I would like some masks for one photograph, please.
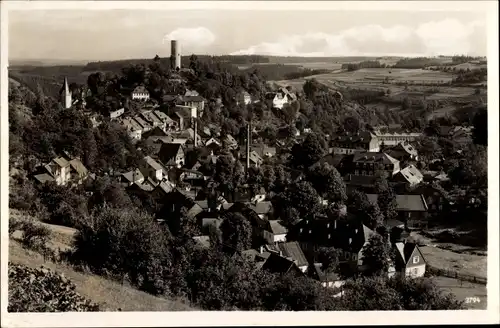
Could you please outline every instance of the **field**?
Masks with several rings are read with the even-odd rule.
[[[440,287],[443,292],[448,293],[453,293],[458,300],[465,301],[466,303],[465,306],[469,309],[479,310],[483,310],[487,309],[487,287],[484,285],[471,283],[466,281],[462,282],[456,279],[445,277],[438,276],[440,277],[432,277],[432,280]],[[467,302],[467,298],[477,298],[479,302]]]
[[[421,250],[428,264],[437,269],[450,270],[456,271],[462,274],[486,278],[487,276],[487,256],[476,255],[465,253],[459,253],[448,250],[430,246],[422,246]]]

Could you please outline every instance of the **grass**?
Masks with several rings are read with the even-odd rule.
[[[433,267],[439,269],[458,271],[459,273],[469,275],[487,278],[487,257],[485,256],[463,253],[458,253],[448,250],[430,246],[424,246],[420,248],[428,264]]]
[[[187,304],[182,300],[174,300],[158,297],[142,292],[131,287],[122,285],[118,283],[93,274],[78,272],[68,265],[45,261],[41,255],[35,252],[24,249],[17,241],[9,240],[9,262],[16,264],[22,264],[32,268],[37,268],[42,266],[63,274],[73,282],[76,286],[76,291],[85,297],[95,302],[100,304],[103,311],[116,311],[120,309],[123,311],[196,311],[196,309]]]
[[[479,310],[483,310],[487,309],[487,288],[485,285],[470,283],[472,282],[460,282],[459,280],[451,278],[439,276],[435,276],[431,278],[442,291],[446,293],[451,293],[455,295],[458,300],[464,301],[468,298],[473,297],[479,298],[479,303],[474,302],[466,303],[465,306],[469,309]]]
[[[77,271],[69,265],[47,261],[39,253],[23,248],[20,243],[16,240],[22,236],[22,231],[16,231],[9,241],[9,261],[15,264],[23,264],[32,268],[37,268],[43,266],[63,274],[75,284],[77,292],[94,302],[99,303],[104,311],[116,311],[120,309],[123,311],[193,311],[197,310],[189,305],[183,300],[161,298],[138,290],[132,287],[124,285],[97,275]],[[10,209],[10,218],[15,218],[19,220],[33,220],[38,224],[45,226],[51,231],[50,240],[47,245],[51,249],[55,250],[59,249],[64,250],[71,248],[73,237],[77,230],[72,228],[56,225],[44,223],[20,211]]]

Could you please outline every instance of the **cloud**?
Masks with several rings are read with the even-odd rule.
[[[216,37],[208,28],[202,27],[197,27],[195,28],[178,28],[166,35],[165,35],[163,39],[164,41],[177,40],[183,45],[194,48],[202,48],[210,45],[215,42]]]
[[[319,32],[285,36],[274,42],[264,42],[232,53],[233,55],[244,54],[254,54],[284,56],[329,56],[362,55],[367,56],[390,55],[410,56],[423,55],[454,54],[484,54],[487,50],[482,46],[478,50],[478,45],[484,44],[477,41],[477,36],[481,35],[486,39],[486,28],[483,22],[478,21],[463,23],[455,19],[445,19],[440,21],[427,22],[415,27],[399,25],[388,27],[377,25],[368,25],[352,27],[334,34]]]

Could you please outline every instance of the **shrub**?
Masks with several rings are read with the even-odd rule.
[[[75,285],[62,275],[51,271],[45,268],[32,269],[22,265],[14,265],[9,263],[9,295],[8,312],[65,312],[99,311],[99,305],[87,300],[75,291]]]
[[[23,236],[22,242],[26,247],[31,248],[37,250],[42,250],[46,248],[46,244],[50,236],[50,231],[47,227],[34,223],[30,221],[26,221],[22,223]]]

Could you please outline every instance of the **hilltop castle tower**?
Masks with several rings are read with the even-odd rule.
[[[170,59],[171,63],[171,69],[175,70],[179,69],[180,71],[181,67],[181,54],[180,43],[176,40],[171,40],[171,55]]]
[[[69,88],[68,82],[66,77],[65,77],[63,86],[62,87],[60,91],[60,100],[62,104],[65,109],[70,108],[72,105],[72,94]]]

